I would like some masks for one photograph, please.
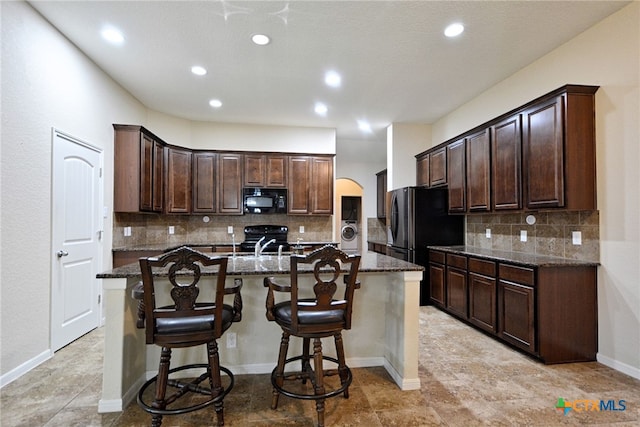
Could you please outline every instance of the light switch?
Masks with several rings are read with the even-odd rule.
[[[581,245],[582,243],[582,239],[581,232],[579,231],[573,231],[572,234],[572,241],[573,245]]]
[[[304,226],[300,226],[299,229],[299,233],[303,234],[304,232],[305,234],[305,228]]]
[[[526,242],[527,240],[527,231],[525,230],[521,230],[520,235],[520,241],[522,242]]]
[[[169,226],[168,228],[168,232],[171,236],[172,235],[175,233],[175,227],[173,226]]]
[[[490,239],[491,237],[491,229],[487,228],[485,231],[486,238]]]

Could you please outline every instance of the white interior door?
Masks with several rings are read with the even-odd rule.
[[[51,334],[52,350],[56,351],[99,325],[99,312],[100,284],[96,276],[101,263],[102,218],[100,214],[102,202],[102,179],[101,175],[102,157],[101,151],[54,129],[53,134],[52,224],[52,290],[51,297],[52,329]]]

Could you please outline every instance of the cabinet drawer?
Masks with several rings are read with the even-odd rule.
[[[475,258],[469,258],[469,271],[491,277],[495,277],[496,273],[496,263],[492,261],[483,260]]]
[[[431,250],[430,252],[429,250],[429,259],[430,261],[442,264],[446,263],[445,262],[445,254],[442,252],[435,251]]]
[[[457,267],[462,269],[466,269],[467,267],[467,258],[464,256],[457,255],[451,254],[447,254],[447,264],[448,266]]]
[[[532,286],[534,285],[534,270],[530,268],[520,267],[509,265],[503,264],[499,264],[499,275],[501,279]]]

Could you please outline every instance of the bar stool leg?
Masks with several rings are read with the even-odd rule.
[[[346,365],[342,338],[341,333],[337,333],[334,337],[338,362],[338,372],[340,377],[341,385],[344,385],[348,378],[348,369]],[[349,391],[347,386],[343,394],[345,398],[349,398]]]
[[[316,395],[321,395],[325,393],[324,380],[323,360],[322,355],[322,344],[320,338],[314,338],[314,362],[315,378],[314,391]],[[320,398],[316,400],[316,407],[318,415],[318,427],[323,427],[324,425],[325,398]]]
[[[284,378],[284,370],[288,348],[289,342],[289,338],[290,334],[286,332],[283,332],[280,347],[278,361],[275,374],[275,381],[278,386],[281,387],[283,386]],[[278,404],[279,396],[278,390],[274,386],[273,391],[271,409],[276,409]]]
[[[209,379],[211,388],[212,397],[216,397],[223,393],[222,383],[220,373],[220,368],[218,346],[216,341],[207,342],[207,347],[209,367],[210,377]],[[221,400],[214,403],[218,426],[224,426],[224,410],[223,401]]]
[[[303,338],[303,353],[301,361],[301,372],[303,376],[302,379],[302,384],[306,384],[307,376],[304,376],[305,373],[310,371],[310,338]]]
[[[151,406],[157,409],[166,409],[166,404],[165,400],[171,354],[171,349],[167,347],[162,347],[159,368],[156,386],[155,398]],[[160,427],[162,423],[162,415],[154,415],[152,417],[152,427]]]

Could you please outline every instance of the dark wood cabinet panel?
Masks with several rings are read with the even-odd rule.
[[[289,156],[288,167],[289,174],[288,181],[288,214],[306,214],[329,215],[333,213],[333,156]]]
[[[305,214],[309,213],[309,199],[310,177],[311,170],[310,165],[310,158],[306,156],[289,156],[289,183],[288,196],[288,213],[293,214]]]
[[[443,307],[445,306],[445,266],[442,264],[436,263],[432,261],[429,266],[429,280],[430,298],[432,302],[436,305]]]
[[[465,151],[465,140],[461,139],[448,145],[446,157],[447,159],[447,175],[449,202],[449,211],[455,213],[464,213],[466,210],[466,173],[465,162],[466,158]]]
[[[217,154],[213,152],[194,152],[192,160],[193,177],[192,180],[193,191],[192,202],[192,213],[216,213],[217,209],[216,186],[217,188]]]
[[[470,272],[468,276],[469,286],[469,321],[483,329],[495,333],[497,329],[496,326],[496,278],[482,275],[476,273]]]
[[[311,161],[311,177],[310,188],[311,214],[331,215],[333,212],[333,157],[313,157]]]
[[[165,180],[166,184],[165,197],[165,213],[191,213],[191,181],[192,177],[191,166],[191,150],[172,147],[167,147],[165,151],[166,175]]]
[[[493,200],[493,209],[498,210],[522,209],[521,157],[521,115],[517,114],[491,127],[492,137],[492,178]]]
[[[526,204],[527,208],[540,208],[563,207],[565,203],[563,134],[564,96],[559,96],[536,106],[524,112],[523,147],[523,161]]]
[[[421,156],[417,157],[416,170],[416,186],[423,186],[427,187],[430,185],[429,178],[429,173],[430,169],[429,167],[430,157],[429,153]]]
[[[288,177],[287,170],[288,163],[287,160],[287,156],[283,155],[273,155],[271,154],[266,156],[266,186],[272,188],[286,188],[288,183],[287,178]]]
[[[429,158],[429,185],[430,187],[442,185],[446,185],[448,176],[447,169],[447,151],[445,146],[430,153]]]
[[[266,155],[256,154],[244,154],[244,186],[249,187],[264,187],[266,183]]]
[[[479,132],[468,137],[466,143],[466,171],[467,207],[469,211],[489,211],[491,208],[491,160],[490,129],[487,128]]]
[[[500,279],[498,283],[498,335],[506,341],[514,345],[532,353],[536,352],[535,332],[534,287],[519,284]]]
[[[114,212],[163,212],[163,179],[164,156],[163,152],[164,144],[152,134],[140,126],[114,124]]]
[[[377,173],[376,176],[377,185],[376,198],[377,203],[376,206],[377,218],[382,219],[386,219],[386,207],[387,185],[387,169]]]
[[[446,270],[447,274],[446,279],[446,308],[452,313],[466,319],[467,317],[467,277],[466,270],[455,268],[447,265]]]
[[[243,155],[236,153],[218,153],[218,176],[217,197],[219,204],[218,209],[218,213],[225,214],[243,214],[242,200],[243,164]]]

